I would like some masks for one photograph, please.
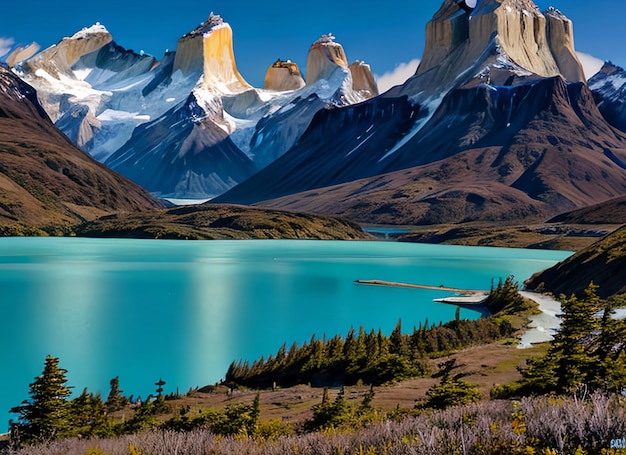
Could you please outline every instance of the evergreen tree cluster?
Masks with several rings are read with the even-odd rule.
[[[345,389],[342,387],[334,400],[331,401],[328,388],[324,388],[321,403],[314,405],[312,409],[313,413],[313,417],[306,424],[307,431],[314,431],[330,429],[351,428],[373,422],[376,417],[376,412],[371,404],[375,393],[373,386],[371,386],[369,391],[363,398],[359,406],[348,402],[345,397]]]
[[[358,334],[352,327],[345,337],[338,335],[330,339],[312,337],[309,342],[305,342],[300,346],[295,342],[288,351],[284,343],[275,356],[270,355],[268,359],[261,358],[250,365],[248,361],[238,361],[231,364],[225,378],[227,383],[256,388],[283,387],[309,383],[315,386],[353,385],[359,381],[370,384],[379,384],[422,376],[428,373],[426,358],[443,355],[452,351],[475,345],[488,343],[512,336],[515,330],[505,317],[489,317],[476,320],[460,320],[458,312],[455,320],[436,326],[429,326],[428,321],[413,330],[412,334],[403,334],[400,320],[390,336],[384,335],[381,330],[367,332],[360,326]]]
[[[574,393],[581,389],[588,391],[598,390],[621,393],[626,390],[626,321],[613,318],[616,307],[626,307],[626,295],[605,301],[597,296],[597,286],[591,284],[585,291],[582,297],[572,296],[568,298],[561,296],[562,312],[562,323],[552,342],[546,355],[540,358],[530,360],[525,368],[521,368],[522,379],[514,383],[493,387],[492,397],[504,397],[514,395],[541,394],[550,393],[565,394]]]
[[[479,402],[481,398],[477,385],[461,380],[470,373],[462,372],[451,373],[464,367],[466,365],[456,365],[456,359],[451,359],[438,365],[440,370],[432,376],[435,378],[440,378],[440,383],[433,386],[427,391],[427,398],[423,401],[415,404],[417,409],[446,409],[450,407],[464,405]]]
[[[16,445],[41,443],[56,439],[75,437],[109,437],[114,435],[135,433],[150,426],[156,422],[155,415],[164,410],[164,397],[160,392],[165,382],[161,380],[157,383],[159,387],[156,401],[149,398],[136,407],[134,416],[126,421],[115,423],[110,414],[123,408],[130,403],[129,399],[123,396],[123,391],[119,389],[119,377],[110,380],[111,389],[106,401],[102,400],[100,394],[94,394],[85,389],[75,399],[68,399],[71,395],[71,387],[67,385],[66,370],[59,367],[59,359],[48,355],[45,360],[43,372],[29,386],[29,398],[9,411],[18,415],[17,421],[10,420],[10,432],[12,443]]]
[[[519,283],[515,281],[513,276],[509,275],[503,282],[500,278],[496,287],[492,284],[490,292],[484,304],[492,314],[500,313],[501,314],[518,314],[530,310],[532,303],[527,302],[522,295],[518,292],[519,288]]]
[[[260,416],[260,396],[258,393],[251,404],[240,403],[227,406],[223,411],[213,409],[203,410],[194,416],[191,416],[187,410],[183,409],[176,416],[163,422],[159,427],[164,430],[185,431],[190,431],[201,428],[209,428],[214,434],[226,436],[238,435],[239,436],[251,436],[256,435],[261,431]]]

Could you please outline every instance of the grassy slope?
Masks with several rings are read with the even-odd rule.
[[[514,346],[503,343],[474,347],[455,353],[447,357],[431,360],[432,371],[437,370],[437,364],[450,358],[458,358],[457,363],[467,365],[464,370],[472,373],[465,380],[478,385],[483,398],[488,399],[491,387],[495,384],[501,384],[513,381],[520,377],[516,367],[524,363],[526,359],[543,355],[546,351],[547,343],[528,349],[518,349]],[[300,423],[312,416],[311,407],[321,401],[323,389],[311,387],[307,385],[300,385],[289,388],[273,390],[265,390],[260,392],[262,420],[280,419],[285,422]],[[257,394],[257,390],[235,390],[229,397],[226,386],[204,388],[205,392],[195,391],[168,402],[172,409],[171,413],[159,416],[159,421],[172,417],[183,406],[190,406],[192,415],[196,414],[198,410],[207,408],[222,409],[229,405],[240,403],[251,403]],[[412,408],[417,400],[425,398],[427,389],[439,380],[431,378],[419,378],[376,387],[373,406],[384,411],[392,411],[398,406],[402,408]],[[346,398],[357,405],[369,390],[369,386],[354,386],[346,388]],[[118,419],[127,419],[132,417],[134,411],[127,408],[115,414]],[[332,399],[339,389],[329,391]]]
[[[598,295],[605,298],[612,295],[626,292],[626,225],[590,246],[551,268],[537,274],[525,283],[529,289],[542,288],[555,294],[565,294],[578,293],[585,289],[592,281],[599,286]]]
[[[165,238],[174,239],[318,239],[323,240],[334,239],[341,240],[372,239],[354,223],[336,218],[293,213],[277,210],[268,210],[247,207],[211,204],[203,204],[196,206],[185,206],[164,210],[106,217],[85,224],[76,229],[76,235],[90,237]]]
[[[410,232],[398,236],[398,240],[408,242],[461,245],[545,249],[573,251],[581,250],[593,244],[603,235],[612,232],[622,226],[617,224],[584,225],[572,224],[540,224],[505,226],[493,224],[477,223],[464,223],[452,225],[422,226],[411,227]]]

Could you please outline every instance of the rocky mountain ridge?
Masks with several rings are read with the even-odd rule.
[[[232,29],[220,16],[211,14],[207,21],[179,39],[176,52],[167,54],[160,62],[151,56],[136,54],[117,45],[107,30],[100,24],[87,28],[15,66],[16,73],[38,89],[42,103],[60,129],[78,145],[98,159],[160,196],[208,198],[217,195],[244,180],[288,149],[304,131],[314,112],[330,104],[341,106],[359,102],[378,93],[373,76],[367,64],[358,66],[359,88],[353,88],[352,75],[343,49],[330,34],[312,45],[307,64],[311,66],[308,84],[301,78],[297,65],[291,64],[287,69],[289,77],[271,75],[280,71],[271,71],[267,89],[256,89],[246,82],[237,69],[234,55]],[[182,130],[164,134],[163,125],[177,125],[182,121]],[[287,122],[282,108],[291,113]]]
[[[347,216],[365,223],[429,224],[472,221],[513,222],[528,219],[539,220],[626,194],[626,135],[606,119],[608,102],[597,102],[619,93],[608,69],[604,89],[590,92],[575,52],[572,22],[552,7],[542,13],[532,0],[480,0],[474,6],[454,0],[445,0],[426,27],[426,44],[418,71],[405,83],[379,96],[369,67],[361,62],[349,65],[345,52],[332,35],[324,35],[310,47],[305,82],[296,64],[278,59],[268,70],[267,85],[273,90],[252,88],[238,72],[234,58],[232,29],[216,14],[179,40],[177,51],[160,60],[128,52],[116,45],[101,25],[83,30],[50,54],[50,60],[62,59],[57,68],[34,57],[16,66],[17,73],[38,83],[48,92],[41,96],[57,115],[57,123],[73,140],[111,151],[99,155],[104,162],[159,196],[203,198],[218,196],[216,202],[241,203]]]
[[[616,66],[609,62],[606,62],[598,73],[593,76],[589,81],[589,86],[593,93],[600,111],[610,124],[621,131],[626,132],[626,72],[623,68]]]
[[[524,219],[538,220],[621,195],[626,191],[626,135],[610,126],[599,112],[573,49],[572,23],[554,8],[541,13],[531,0],[482,0],[474,9],[461,7],[456,1],[446,0],[428,25],[424,56],[415,76],[381,96],[356,106],[319,111],[304,135],[290,151],[245,182],[219,197],[217,201],[244,203],[304,211],[339,214],[361,222],[388,224],[429,224],[472,221],[512,222]],[[405,113],[379,118],[384,99],[389,112]]]

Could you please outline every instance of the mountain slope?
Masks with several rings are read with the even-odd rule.
[[[30,227],[37,229],[69,226],[101,215],[120,211],[133,212],[160,207],[161,203],[135,184],[106,168],[78,149],[54,126],[38,101],[35,90],[17,77],[6,67],[0,65],[0,222],[4,234],[27,232]]]
[[[354,106],[320,112],[294,147],[271,165],[216,200],[220,202],[255,203],[268,206],[345,215],[367,223],[437,223],[482,220],[515,221],[531,217],[538,219],[626,194],[626,135],[612,128],[601,115],[587,86],[574,50],[571,21],[553,8],[542,14],[531,0],[484,0],[473,10],[467,11],[452,0],[446,0],[427,26],[426,50],[415,76],[382,96]],[[386,115],[378,115],[386,107]]]
[[[182,196],[201,199],[214,196],[223,192],[252,175],[256,170],[253,163],[231,140],[226,132],[200,109],[196,97],[192,94],[185,104],[171,110],[157,122],[150,122],[137,128],[129,141],[105,161],[106,165],[141,185],[151,192],[165,196]]]
[[[617,224],[626,224],[626,195],[580,209],[558,215],[547,222],[552,223],[587,224],[604,224],[608,223]]]
[[[476,220],[513,221],[531,217],[541,219],[626,193],[626,137],[606,124],[599,113],[586,86],[582,84],[566,84],[560,76],[513,87],[491,87],[482,84],[455,89],[446,96],[428,124],[393,154],[385,158],[395,139],[411,131],[410,117],[420,117],[420,111],[406,102],[385,98],[372,100],[356,107],[320,113],[294,149],[270,166],[221,197],[217,201],[256,203],[272,207],[343,215],[362,222],[409,224],[425,224]],[[369,113],[368,108],[384,117],[384,123],[372,115],[360,117],[359,113]],[[342,113],[349,121],[342,121]]]
[[[618,294],[626,293],[626,226],[625,226],[553,267],[535,275],[524,284],[530,289],[535,289],[539,288],[556,294],[565,293],[580,293],[592,282],[599,286],[598,295],[603,298]]]
[[[603,65],[600,71],[589,80],[589,85],[597,101],[599,110],[609,123],[622,131],[626,132],[626,72],[625,70],[608,62]]]

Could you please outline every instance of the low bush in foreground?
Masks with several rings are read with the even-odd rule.
[[[262,437],[237,436],[223,437],[204,429],[182,432],[168,430],[150,431],[114,439],[81,439],[59,440],[46,445],[28,447],[20,451],[6,451],[7,455],[31,455],[56,454],[79,455],[91,454],[114,455],[161,455],[182,454],[195,455],[222,454],[277,455],[292,454],[309,455],[387,454],[391,455],[430,454],[499,454],[570,454],[584,455],[626,453],[620,446],[626,434],[626,398],[618,395],[609,396],[597,393],[588,399],[539,397],[523,399],[517,402],[503,401],[484,402],[440,411],[415,411],[396,420],[392,417],[359,430],[328,430],[297,436],[283,436],[271,441]]]

